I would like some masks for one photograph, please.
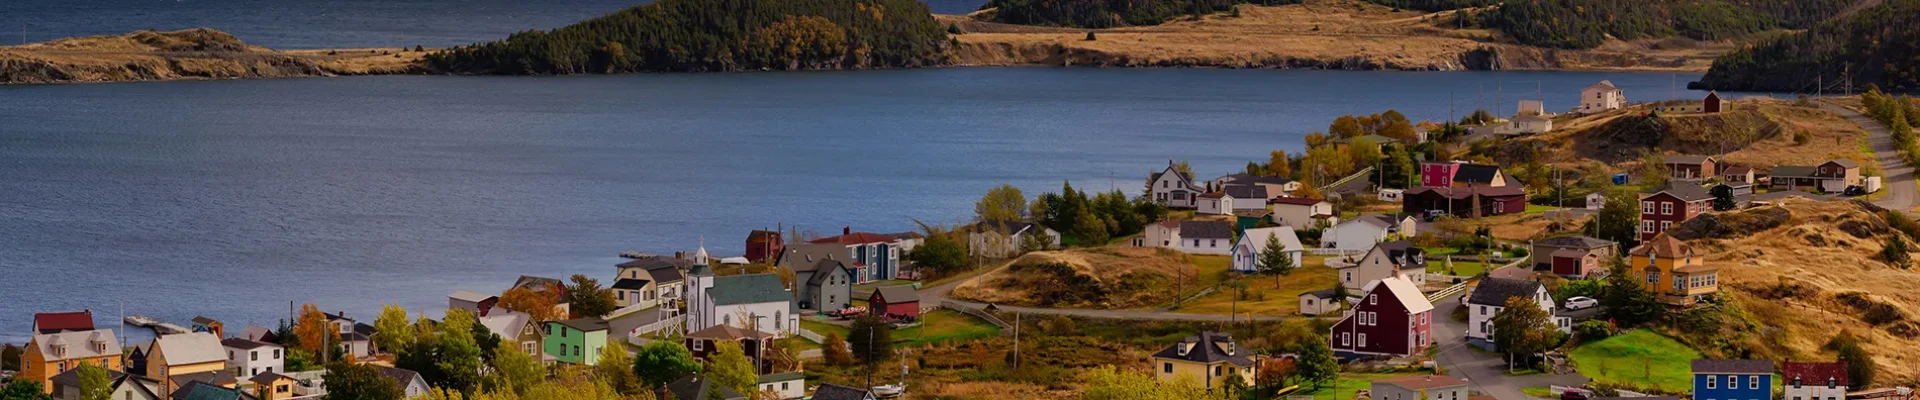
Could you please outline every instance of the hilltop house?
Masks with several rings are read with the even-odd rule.
[[[1770,172],[1771,187],[1774,191],[1789,190],[1817,191],[1833,193],[1843,192],[1847,186],[1860,185],[1862,180],[1859,163],[1849,159],[1835,159],[1813,167],[1801,166],[1776,166]]]
[[[851,231],[850,227],[843,227],[843,235],[813,240],[809,244],[824,244],[841,246],[842,252],[847,258],[842,261],[850,261],[859,283],[895,279],[901,256],[901,240],[896,237],[872,233]]]
[[[1019,222],[986,221],[973,225],[968,231],[969,251],[973,257],[1000,258],[1010,258],[1020,254],[1028,235],[1045,235],[1050,245],[1044,249],[1058,248],[1061,237],[1057,231],[1031,223]]]
[[[253,377],[249,380],[254,386],[253,396],[259,400],[288,400],[295,397],[294,389],[299,383],[298,379],[278,373],[263,373]]]
[[[608,346],[609,324],[604,320],[595,317],[544,322],[544,354],[554,361],[582,365],[596,365],[600,348]]]
[[[1301,267],[1304,249],[1292,227],[1281,226],[1264,228],[1247,229],[1235,243],[1231,251],[1232,257],[1231,270],[1243,273],[1253,273],[1259,271],[1261,255],[1266,249],[1269,238],[1277,239],[1295,268]]]
[[[1702,180],[1716,175],[1716,168],[1719,161],[1712,157],[1706,156],[1684,155],[1669,155],[1661,157],[1663,165],[1669,171],[1669,178],[1683,180]]]
[[[753,230],[746,239],[744,245],[745,252],[744,257],[751,263],[759,263],[774,259],[784,252],[785,243],[781,231]]]
[[[1287,178],[1257,175],[1251,175],[1242,173],[1223,176],[1209,182],[1209,186],[1215,190],[1230,186],[1258,186],[1264,188],[1268,199],[1285,197],[1290,193],[1300,188],[1300,183]]]
[[[1764,360],[1695,359],[1690,363],[1694,382],[1693,399],[1772,399],[1772,379],[1775,371],[1772,362]]]
[[[1651,189],[1651,192],[1643,192],[1640,197],[1641,211],[1640,241],[1646,241],[1666,231],[1673,225],[1684,222],[1710,210],[1713,197],[1703,188],[1693,183],[1681,182],[1674,182],[1663,186]]]
[[[1613,258],[1615,242],[1579,235],[1570,235],[1551,238],[1533,242],[1529,252],[1532,258],[1533,269],[1537,271],[1550,271],[1556,275],[1573,278],[1584,278],[1601,267],[1600,262]]]
[[[1461,163],[1426,163],[1421,166],[1422,176],[1421,186],[1403,192],[1403,212],[1412,215],[1428,215],[1432,212],[1468,218],[1475,218],[1525,212],[1526,194],[1522,185],[1502,172],[1497,166]]]
[[[145,376],[160,381],[159,392],[171,393],[191,382],[201,382],[232,389],[239,382],[226,367],[227,355],[219,338],[206,331],[180,334],[163,335],[151,341],[145,356],[146,367]]]
[[[326,315],[329,324],[335,327],[339,333],[346,354],[360,358],[370,357],[378,351],[374,346],[371,338],[376,329],[371,325],[359,323],[354,319],[345,317],[344,312],[338,312]]]
[[[1233,225],[1231,221],[1204,221],[1191,220],[1179,222],[1178,241],[1173,248],[1178,251],[1190,254],[1202,254],[1227,255],[1231,252],[1233,233]]]
[[[690,273],[686,326],[686,332],[694,332],[717,325],[746,327],[781,336],[798,333],[798,308],[793,305],[793,297],[775,273],[717,277],[704,266],[696,265]]]
[[[1434,308],[1414,282],[1398,275],[1370,282],[1359,292],[1361,296],[1344,318],[1330,328],[1331,349],[1339,356],[1377,356],[1406,357],[1421,354],[1434,344],[1431,315]]]
[[[1781,372],[1786,399],[1812,400],[1823,399],[1846,399],[1849,383],[1845,364],[1837,362],[1829,363],[1812,363],[1788,361],[1782,365]]]
[[[890,320],[897,316],[917,319],[920,315],[920,299],[915,288],[909,285],[896,285],[876,288],[868,298],[870,313],[887,317]]]
[[[1299,311],[1301,315],[1314,316],[1329,314],[1339,311],[1343,299],[1336,295],[1336,291],[1332,289],[1305,292],[1299,295]]]
[[[1175,344],[1152,355],[1156,381],[1170,382],[1184,375],[1209,390],[1224,386],[1228,379],[1238,379],[1251,386],[1255,361],[1251,351],[1239,351],[1234,340],[1229,334],[1204,330],[1197,335],[1188,337]]]
[[[1152,175],[1149,180],[1149,191],[1152,196],[1153,201],[1169,208],[1182,209],[1194,209],[1198,207],[1198,197],[1204,190],[1187,174],[1177,170],[1174,163],[1170,160],[1167,168],[1160,172]]]
[[[697,360],[708,361],[716,351],[716,344],[723,342],[737,342],[741,347],[744,353],[751,361],[754,355],[761,354],[761,344],[774,339],[774,335],[753,330],[725,325],[717,325],[706,329],[689,333],[685,336],[683,346],[687,348]],[[758,367],[758,374],[769,373],[773,364],[771,360],[764,360]]]
[[[833,313],[847,307],[852,299],[852,272],[842,261],[829,259],[822,259],[816,262],[795,267],[798,308],[823,313]]]
[[[1509,300],[1515,298],[1524,298],[1535,302],[1547,314],[1551,316],[1556,329],[1566,333],[1571,333],[1572,324],[1571,317],[1555,316],[1556,304],[1544,285],[1534,281],[1488,277],[1482,280],[1467,297],[1466,305],[1469,314],[1468,329],[1466,336],[1468,343],[1490,351],[1497,351],[1494,341],[1495,329],[1493,322],[1494,317],[1505,308]]]
[[[1621,109],[1626,106],[1627,100],[1620,88],[1616,87],[1609,81],[1605,80],[1582,89],[1580,106],[1574,110],[1581,113],[1595,113]]]
[[[1179,240],[1179,227],[1181,220],[1167,219],[1145,225],[1142,235],[1133,239],[1133,247],[1159,247],[1174,248]]]
[[[1697,255],[1689,245],[1666,234],[1660,234],[1629,251],[1629,271],[1644,279],[1645,286],[1654,293],[1661,302],[1678,306],[1686,306],[1717,293],[1717,268],[1705,264],[1704,256]]]
[[[1222,215],[1231,214],[1236,211],[1257,210],[1265,210],[1269,199],[1266,187],[1257,185],[1229,185],[1217,191],[1200,195],[1197,213],[1211,215]]]
[[[1370,388],[1371,400],[1441,400],[1470,399],[1468,381],[1444,375],[1414,375],[1371,382]]]
[[[1296,230],[1310,229],[1322,223],[1326,223],[1336,219],[1333,204],[1324,200],[1298,197],[1282,197],[1269,200],[1268,204],[1273,222],[1279,225],[1289,226]]]
[[[53,387],[51,379],[69,370],[77,369],[80,365],[93,365],[111,371],[122,371],[121,358],[122,350],[119,340],[111,329],[65,330],[71,328],[88,327],[92,325],[89,315],[85,325],[75,323],[67,324],[46,323],[36,316],[36,333],[32,335],[20,360],[19,373],[13,378],[40,383],[42,389],[50,393]]]
[[[1358,291],[1374,281],[1396,276],[1404,276],[1416,286],[1425,284],[1425,273],[1427,266],[1424,251],[1406,240],[1376,243],[1369,251],[1350,264],[1342,265],[1334,265],[1341,284],[1351,291]]]
[[[284,348],[279,345],[236,338],[228,338],[220,342],[225,351],[228,369],[236,379],[249,380],[258,375],[265,373],[285,372],[283,356]]]
[[[1429,162],[1421,164],[1421,187],[1434,188],[1463,188],[1475,186],[1492,187],[1518,186],[1518,183],[1502,172],[1498,166],[1457,162]]]
[[[1416,220],[1411,217],[1379,214],[1366,214],[1353,219],[1342,221],[1328,229],[1323,230],[1320,240],[1320,247],[1355,251],[1366,250],[1381,242],[1398,237],[1412,237],[1416,235]]]

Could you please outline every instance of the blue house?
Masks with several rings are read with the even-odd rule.
[[[1699,359],[1692,361],[1691,367],[1694,379],[1693,400],[1772,400],[1772,377],[1775,371],[1773,363],[1765,360],[1727,360]]]

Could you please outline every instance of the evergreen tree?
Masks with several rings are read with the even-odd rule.
[[[1737,206],[1731,186],[1723,184],[1714,186],[1711,193],[1714,197],[1713,208],[1717,211],[1725,211],[1734,209]]]
[[[1641,283],[1642,275],[1635,273],[1625,260],[1616,255],[1612,263],[1604,292],[1608,315],[1619,323],[1623,328],[1636,326],[1653,321],[1660,317],[1664,311],[1664,305],[1660,303],[1652,292]]]
[[[1261,272],[1274,275],[1277,285],[1281,276],[1290,274],[1296,267],[1288,253],[1277,235],[1269,235],[1258,258],[1258,267]]]
[[[1858,338],[1845,331],[1841,331],[1826,344],[1828,348],[1837,352],[1840,359],[1845,364],[1848,380],[1849,387],[1872,387],[1875,383],[1877,376],[1877,368],[1872,355],[1861,346]]]
[[[885,360],[893,354],[893,345],[891,337],[892,326],[876,315],[868,314],[854,319],[849,328],[849,336],[847,342],[852,353],[856,359],[870,366]]]

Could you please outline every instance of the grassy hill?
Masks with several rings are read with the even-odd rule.
[[[1189,256],[1165,249],[1121,247],[1106,247],[1028,253],[997,269],[957,286],[952,292],[953,297],[964,300],[1005,305],[1070,308],[1133,308],[1165,303],[1174,300],[1175,277],[1185,277],[1189,291],[1195,284],[1197,276],[1212,276],[1216,282],[1219,273],[1201,273]]]
[[[1577,167],[1615,169],[1638,160],[1650,151],[1671,154],[1711,155],[1733,164],[1763,169],[1776,165],[1814,165],[1827,160],[1846,158],[1862,162],[1871,171],[1878,171],[1877,160],[1861,151],[1866,135],[1865,131],[1840,115],[1813,105],[1777,100],[1742,99],[1731,103],[1731,111],[1717,114],[1679,113],[1651,116],[1652,105],[1640,105],[1624,110],[1594,115],[1556,117],[1554,131],[1539,135],[1510,139],[1498,146],[1499,159]]]
[[[0,46],[0,84],[23,83],[111,82],[192,79],[236,79],[407,73],[418,70],[417,61],[427,53],[402,48],[277,51],[248,44],[226,32],[201,28],[176,31],[137,31],[122,35],[78,37],[14,46]]]
[[[1691,361],[1701,357],[1698,352],[1666,336],[1646,330],[1633,330],[1616,336],[1582,345],[1571,352],[1570,356],[1582,374],[1596,381],[1606,383],[1656,387],[1670,392],[1683,393],[1691,391]]]

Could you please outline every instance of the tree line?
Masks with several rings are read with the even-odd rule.
[[[1737,1],[1709,0],[1620,1],[1611,0],[1526,0],[1508,2],[1466,18],[1465,24],[1500,30],[1521,44],[1555,48],[1586,49],[1600,46],[1609,36],[1624,40],[1681,36],[1698,40],[1725,40],[1774,29],[1795,29],[1804,28],[1837,15],[1854,2],[1847,0],[1759,0]],[[1460,1],[1461,5],[1482,3],[1478,1]]]
[[[1788,34],[1772,40],[1739,49],[1717,58],[1706,75],[1688,86],[1695,89],[1814,92],[1818,84],[1837,89],[1850,78],[1852,85],[1873,85],[1897,91],[1920,91],[1920,29],[1913,29],[1913,21],[1920,21],[1920,0],[1889,0],[1883,4],[1854,13],[1850,16],[1818,24],[1803,32]]]
[[[425,57],[430,68],[447,73],[520,75],[692,71],[784,70],[907,67],[947,64],[949,39],[943,28],[933,20],[926,4],[910,0],[866,0],[844,1],[814,0],[765,1],[739,0],[661,0],[549,31],[531,30],[513,34],[504,40],[457,47]]]

